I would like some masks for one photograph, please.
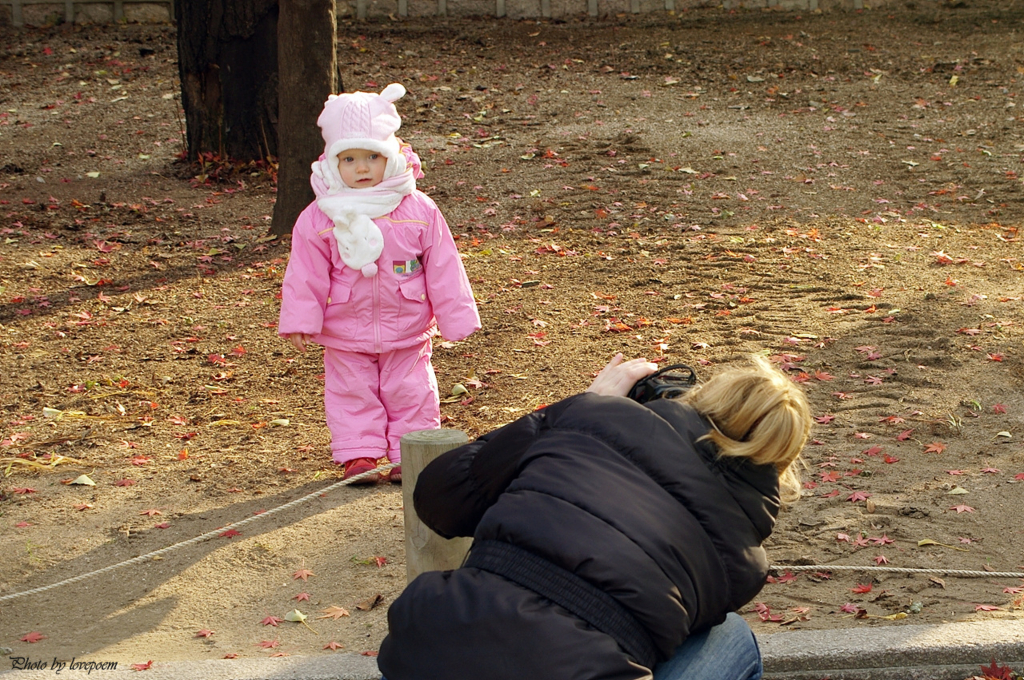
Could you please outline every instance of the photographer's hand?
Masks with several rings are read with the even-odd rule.
[[[658,369],[657,365],[642,358],[632,359],[625,362],[622,353],[617,353],[599,373],[586,391],[605,396],[626,396],[637,381],[653,373]]]

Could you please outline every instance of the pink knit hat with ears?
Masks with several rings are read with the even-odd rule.
[[[401,127],[401,119],[393,103],[406,94],[406,89],[400,84],[394,83],[387,86],[380,94],[363,92],[330,95],[317,122],[325,142],[325,154],[328,168],[335,168],[331,178],[340,181],[340,176],[335,178],[338,154],[349,149],[364,149],[377,152],[388,158],[385,179],[406,170],[395,133]]]

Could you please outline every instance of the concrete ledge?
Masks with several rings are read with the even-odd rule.
[[[792,631],[760,636],[766,680],[957,680],[981,674],[980,667],[995,661],[1000,665],[1008,665],[1018,673],[1024,671],[1024,620],[993,621],[931,625],[890,625],[826,631]],[[336,654],[328,656],[265,658],[154,663],[144,676],[145,680],[358,680],[380,680],[375,658],[352,654]],[[51,669],[30,671],[0,671],[2,680],[94,680],[133,673],[128,662],[114,671],[64,671],[57,675]],[[4,668],[10,668],[10,657],[0,660]]]
[[[759,638],[765,665],[765,680],[820,680],[827,677],[831,680],[960,680],[981,674],[980,666],[990,664],[993,659],[1020,672],[1024,666],[1024,619],[932,625],[892,625],[825,631],[797,631],[764,635]]]
[[[83,671],[65,670],[55,675],[54,670],[23,670],[0,672],[0,678],[8,680],[94,680],[115,677],[129,677],[149,680],[380,680],[375,658],[352,654],[342,653],[326,656],[265,658],[164,662],[156,662],[141,676],[131,669],[131,662],[119,663],[116,671],[94,671],[90,674]],[[10,669],[11,657],[0,659],[4,669]],[[93,657],[105,660],[101,654]]]

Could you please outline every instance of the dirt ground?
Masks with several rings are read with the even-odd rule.
[[[854,13],[692,12],[569,22],[432,20],[339,26],[342,73],[348,91],[405,83],[403,136],[422,155],[426,177],[419,183],[448,216],[479,300],[483,329],[462,343],[437,343],[434,364],[444,394],[460,383],[469,392],[444,400],[445,426],[476,435],[581,389],[614,352],[694,365],[702,376],[765,351],[807,389],[818,424],[806,453],[805,498],[784,514],[767,548],[779,571],[744,614],[758,633],[1021,617],[1024,579],[830,571],[828,564],[1024,572],[1024,500],[1021,200],[1024,52],[1021,4],[965,1]],[[335,479],[322,407],[322,367],[317,351],[298,356],[275,333],[288,244],[265,238],[275,193],[267,168],[213,163],[187,174],[176,161],[182,138],[172,26],[121,26],[0,30],[0,440],[0,597],[89,572],[210,531],[325,487]],[[0,603],[0,644],[23,656],[137,661],[375,651],[386,632],[386,608],[405,586],[401,491],[384,485],[339,490],[217,538],[56,589]],[[298,623],[264,624],[297,608],[315,631]],[[822,565],[820,571],[788,574],[784,565]],[[84,473],[96,486],[68,484]]]

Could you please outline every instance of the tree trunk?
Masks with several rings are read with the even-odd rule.
[[[341,82],[337,68],[335,26],[335,0],[281,0],[278,28],[279,100],[279,123],[277,128],[278,154],[278,193],[270,232],[277,235],[289,234],[299,214],[314,198],[309,181],[311,163],[318,158],[323,149],[324,143],[316,121],[329,94],[341,90]]]
[[[174,3],[178,32],[178,60],[186,122],[189,159],[194,161],[200,153],[209,152],[240,160],[259,160],[278,153],[276,139],[278,62],[277,35],[278,13],[277,0],[178,0]]]

